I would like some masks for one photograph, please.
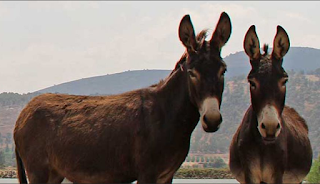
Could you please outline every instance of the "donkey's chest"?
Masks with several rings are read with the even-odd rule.
[[[249,166],[249,168],[252,174],[253,178],[252,178],[254,183],[258,183],[263,182],[270,183],[274,182],[275,176],[275,165],[271,163],[266,163],[262,161],[263,160],[256,158],[258,159],[253,159]]]

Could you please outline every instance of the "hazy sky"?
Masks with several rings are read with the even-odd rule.
[[[239,1],[223,2],[218,1],[192,2],[188,1],[168,2],[82,2],[65,2],[61,1],[53,2],[0,2],[0,92],[12,92],[25,93],[34,91],[57,84],[78,79],[139,69],[173,69],[176,62],[184,52],[184,48],[178,38],[178,28],[181,18],[186,14],[190,14],[196,33],[205,28],[209,28],[211,34],[222,11],[226,11],[230,16],[232,23],[232,33],[229,41],[222,51],[222,57],[243,50],[243,38],[250,25],[255,24],[261,44],[265,42],[271,44],[275,35],[277,25],[282,25],[289,34],[291,46],[302,46],[320,48],[320,26],[319,22],[320,14],[320,2],[291,2],[287,1],[283,2],[272,1],[268,2],[243,2]]]

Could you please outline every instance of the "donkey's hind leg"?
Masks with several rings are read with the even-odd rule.
[[[42,183],[47,183],[49,178],[49,169],[46,167],[38,167],[40,166],[35,164],[33,168],[28,168],[27,170],[27,174],[29,182],[30,183],[35,183],[33,184]]]
[[[65,177],[59,174],[56,170],[52,169],[50,171],[49,178],[47,183],[62,183],[62,181],[63,181]]]
[[[45,166],[39,167],[39,164],[37,168],[33,168],[27,172],[28,174],[28,178],[30,183],[60,183],[63,181],[64,177],[62,176],[57,172],[55,170]]]

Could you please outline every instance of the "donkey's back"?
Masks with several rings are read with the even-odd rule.
[[[305,121],[293,108],[286,106],[284,109],[282,117],[284,118],[286,128],[283,130],[287,132],[286,136],[287,142],[286,141],[287,147],[287,163],[285,171],[283,178],[283,183],[293,183],[297,181],[302,181],[309,171],[312,164],[312,150],[309,138],[308,137],[308,127]]]
[[[40,181],[59,182],[65,177],[76,182],[78,178],[82,178],[81,182],[91,181],[103,183],[107,181],[120,182],[129,182],[135,180],[136,171],[134,158],[135,133],[135,129],[139,127],[136,123],[139,118],[141,101],[139,97],[134,91],[121,96],[122,98],[115,96],[103,97],[45,94],[34,98],[24,109],[17,120],[14,135],[17,150],[26,167],[32,165],[43,172],[43,177],[50,176],[50,180],[38,176],[34,180],[32,173],[28,173],[29,180],[34,181]],[[104,166],[108,162],[108,167]],[[79,173],[83,177],[78,177]],[[116,180],[120,178],[125,180]]]

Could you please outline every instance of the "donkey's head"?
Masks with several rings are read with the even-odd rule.
[[[210,41],[205,41],[206,33],[204,30],[196,37],[189,15],[184,16],[180,23],[179,32],[179,37],[181,41],[186,48],[186,61],[183,66],[183,69],[187,72],[188,78],[188,85],[190,100],[198,109],[200,114],[200,118],[203,128],[207,132],[214,132],[218,130],[222,121],[222,117],[220,112],[220,108],[224,86],[224,74],[226,70],[226,65],[220,55],[221,49],[229,39],[231,32],[231,24],[229,16],[224,12],[223,12],[218,23]]]
[[[282,126],[281,116],[285,103],[286,87],[286,83],[288,80],[288,76],[282,66],[283,58],[289,49],[290,45],[288,36],[285,30],[280,26],[277,27],[277,32],[274,40],[272,53],[268,55],[268,46],[264,44],[264,54],[260,54],[260,47],[259,40],[256,33],[254,24],[252,25],[247,32],[244,41],[244,48],[247,55],[249,56],[252,69],[247,77],[250,84],[251,101],[253,110],[257,116],[258,125],[258,129],[264,141],[269,142],[273,142],[280,133]]]

